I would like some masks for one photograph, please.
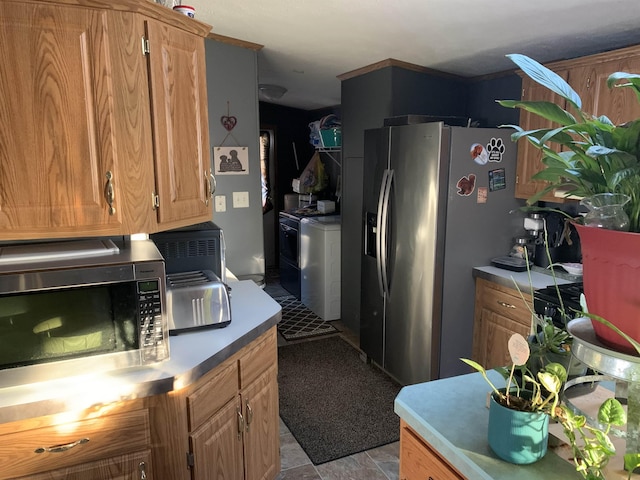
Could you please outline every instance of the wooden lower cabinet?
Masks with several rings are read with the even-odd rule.
[[[190,443],[192,459],[193,478],[200,479],[244,479],[242,438],[240,419],[240,403],[238,398],[230,401],[218,412],[197,429],[190,434]]]
[[[112,404],[87,410],[0,424],[0,480],[234,480],[273,480],[280,473],[280,461],[276,326],[188,386],[165,394]]]
[[[508,347],[508,341],[513,333],[520,333],[526,338],[529,334],[531,327],[531,317],[532,299],[530,295],[523,292],[521,297],[518,291],[481,278],[476,278],[476,288],[473,345],[473,359],[488,369],[507,365],[511,363]]]
[[[266,333],[225,361],[194,384],[178,392],[149,399],[153,420],[152,431],[154,447],[154,468],[158,479],[179,480],[274,480],[280,471],[279,421],[277,374],[277,346],[276,331],[274,327]],[[163,424],[163,420],[172,420],[171,424]]]
[[[401,419],[400,430],[400,469],[399,476],[400,480],[464,480],[465,478]]]

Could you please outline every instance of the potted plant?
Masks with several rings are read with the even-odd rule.
[[[549,182],[546,188],[528,200],[530,206],[550,191],[557,189],[572,197],[580,198],[595,211],[605,201],[623,197],[621,208],[628,219],[628,232],[576,225],[580,237],[583,260],[583,283],[590,311],[607,319],[635,340],[640,340],[640,322],[634,321],[640,313],[637,300],[636,286],[640,281],[640,237],[640,126],[640,118],[621,125],[615,125],[605,116],[595,116],[582,110],[582,101],[572,87],[561,77],[537,62],[521,54],[507,55],[527,76],[561,97],[566,106],[543,101],[499,100],[501,106],[523,109],[555,123],[557,127],[526,131],[517,125],[508,125],[516,130],[511,137],[515,141],[526,139],[542,151],[543,169],[532,178]],[[627,353],[636,353],[631,344],[600,323],[593,322],[595,333],[602,342],[615,349]],[[640,75],[621,72],[611,73],[608,82],[609,87],[632,88],[640,101]],[[550,146],[551,141],[561,145],[558,152]],[[605,248],[610,245],[616,248]]]
[[[510,370],[499,369],[505,378],[506,384],[504,388],[498,388],[492,383],[483,367],[473,360],[463,358],[461,360],[481,373],[491,388],[488,433],[488,441],[491,448],[497,456],[511,463],[520,464],[532,463],[542,458],[547,452],[549,417],[558,405],[560,392],[566,379],[566,371],[562,365],[553,363],[547,365],[534,376],[525,366],[530,354],[527,342],[520,334],[514,334],[509,341],[509,349],[513,362]],[[520,375],[515,375],[518,368]]]
[[[503,368],[499,369],[506,381],[506,388],[498,388],[490,380],[485,369],[475,361],[462,358],[461,360],[479,372],[491,387],[488,432],[488,443],[497,456],[511,463],[522,464],[532,463],[540,459],[547,453],[548,427],[550,418],[560,422],[570,445],[576,470],[583,478],[592,480],[605,478],[603,470],[616,452],[608,433],[612,425],[621,426],[626,423],[626,415],[620,402],[614,398],[606,399],[598,410],[599,427],[588,425],[584,416],[577,414],[560,402],[560,394],[567,379],[566,369],[559,363],[550,363],[541,368],[534,378],[527,364],[529,358],[528,343],[520,334],[514,334],[508,343],[513,362],[510,369]],[[638,456],[626,457],[631,471],[637,464]],[[519,368],[521,384],[517,380],[515,373]]]

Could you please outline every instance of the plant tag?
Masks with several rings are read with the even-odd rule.
[[[523,365],[526,363],[530,355],[529,345],[525,338],[519,333],[514,333],[510,338],[508,342],[508,348],[513,364],[518,366]]]

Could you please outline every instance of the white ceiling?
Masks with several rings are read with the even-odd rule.
[[[258,54],[259,83],[283,85],[289,90],[281,99],[273,103],[310,110],[340,104],[340,83],[338,75],[390,58],[463,76],[475,76],[508,70],[514,67],[504,54],[523,53],[542,62],[578,56],[640,43],[640,3],[635,0],[304,0],[182,0],[196,8],[196,18],[213,26],[212,32],[263,45]]]

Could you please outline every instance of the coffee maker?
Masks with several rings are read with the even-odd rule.
[[[570,262],[579,262],[581,259],[578,234],[566,216],[557,212],[546,212],[542,213],[534,212],[524,218],[525,237],[532,246],[533,252],[532,259],[535,265],[544,268],[553,263]],[[548,245],[544,244],[546,238]]]

